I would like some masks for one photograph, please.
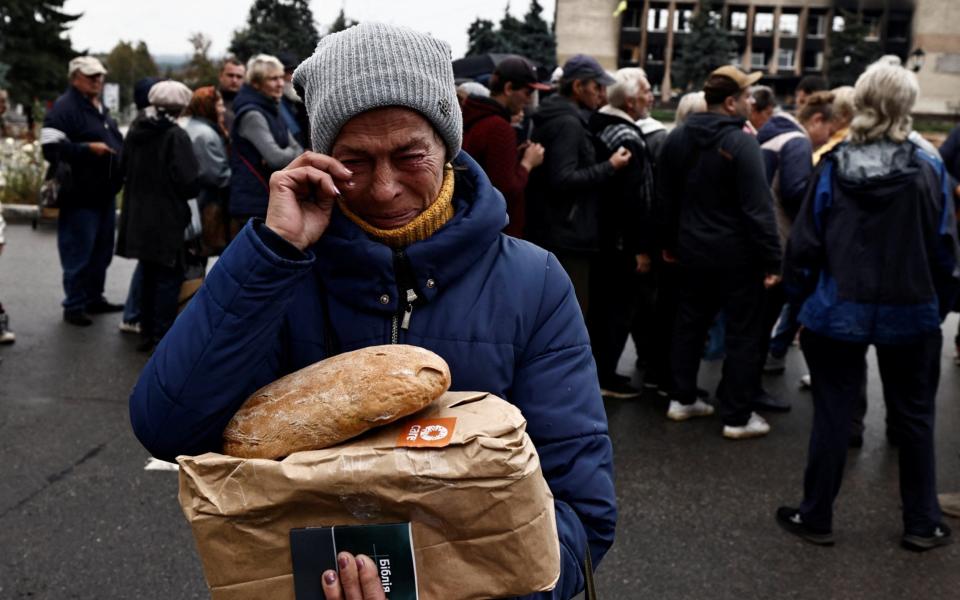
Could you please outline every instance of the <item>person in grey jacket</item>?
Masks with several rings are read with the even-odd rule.
[[[199,169],[198,176],[201,187],[198,202],[203,224],[202,249],[204,255],[217,255],[224,249],[229,240],[229,219],[228,215],[229,189],[231,173],[227,150],[229,141],[224,122],[226,109],[220,92],[213,85],[196,89],[180,123],[190,138]]]

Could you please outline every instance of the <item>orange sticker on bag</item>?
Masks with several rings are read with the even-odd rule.
[[[445,417],[447,418],[417,419],[406,422],[405,427],[397,437],[397,447],[445,447],[451,443],[457,419],[453,417]]]

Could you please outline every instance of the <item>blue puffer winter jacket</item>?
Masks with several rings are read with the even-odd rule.
[[[454,390],[486,390],[514,403],[528,420],[527,430],[539,452],[544,475],[554,495],[562,558],[561,576],[555,590],[535,598],[570,598],[584,588],[583,563],[588,546],[595,566],[612,544],[616,517],[611,445],[588,337],[570,281],[554,256],[533,245],[501,234],[506,218],[505,201],[475,162],[462,152],[453,163],[467,169],[459,173],[455,188],[455,217],[431,237],[408,247],[400,258],[389,247],[373,241],[336,209],[324,237],[303,255],[256,221],[247,224],[208,275],[204,285],[158,347],[130,397],[131,420],[137,437],[153,455],[170,461],[177,455],[219,450],[224,426],[250,393],[281,376],[325,358],[327,345],[321,298],[326,290],[330,321],[343,351],[392,342],[416,345],[435,351],[449,363]],[[398,326],[405,302],[400,302],[394,261],[409,261],[416,294],[407,330]]]

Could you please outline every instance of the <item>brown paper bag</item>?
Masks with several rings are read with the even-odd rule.
[[[283,460],[242,459],[211,453],[195,457],[180,456],[180,503],[192,528],[212,597],[217,600],[295,599],[288,531],[299,527],[412,522],[419,595],[424,600],[483,599],[521,595],[553,589],[560,575],[560,554],[552,495],[541,473],[538,455],[524,428],[526,424],[517,407],[485,393],[448,393],[418,414],[329,449],[296,453]]]

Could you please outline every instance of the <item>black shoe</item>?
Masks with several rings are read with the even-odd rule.
[[[859,449],[863,447],[864,440],[862,434],[850,434],[848,440],[848,448],[855,449]]]
[[[952,541],[952,533],[950,529],[947,525],[941,523],[933,528],[929,535],[921,535],[905,533],[901,540],[901,547],[917,552],[921,552],[943,546],[949,545]]]
[[[89,303],[86,307],[86,313],[91,315],[96,314],[102,314],[120,312],[124,311],[124,306],[121,304],[113,304],[103,299],[102,299]]]
[[[779,507],[776,512],[776,520],[779,526],[786,531],[811,543],[823,546],[834,546],[834,538],[831,531],[827,530],[818,530],[811,527],[803,522],[803,518],[798,509],[789,507]]]
[[[751,409],[758,412],[778,412],[782,413],[789,412],[792,408],[789,402],[783,399],[771,395],[762,389],[760,393],[751,403]]]
[[[639,397],[642,392],[626,382],[618,379],[613,379],[609,381],[604,381],[600,384],[602,396],[608,398],[626,399]]]
[[[77,310],[72,310],[68,311],[64,311],[63,316],[64,321],[70,324],[83,327],[92,325],[93,322],[85,312]]]

